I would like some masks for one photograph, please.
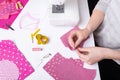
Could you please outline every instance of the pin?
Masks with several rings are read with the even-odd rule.
[[[53,54],[49,53],[47,55],[43,56],[44,57],[40,60],[40,64],[37,66],[41,66],[40,65],[43,61],[44,59],[48,58]]]

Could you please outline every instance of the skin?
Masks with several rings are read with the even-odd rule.
[[[77,47],[81,42],[82,41],[85,39],[92,33],[97,29],[102,22],[104,18],[105,14],[105,13],[99,10],[95,9],[94,8],[92,15],[89,20],[87,25],[86,28],[79,30],[75,30],[71,32],[69,38],[68,36],[68,41],[69,43],[72,48],[77,48],[76,50],[77,53],[81,60],[89,64],[93,64],[100,61],[100,60],[107,59],[113,59],[120,60],[120,52],[119,50],[115,50],[107,48],[99,47],[92,47],[82,48],[78,48]],[[78,40],[74,41],[74,37],[78,38],[76,39]]]

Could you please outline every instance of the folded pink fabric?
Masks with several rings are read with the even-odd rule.
[[[67,47],[71,50],[76,50],[74,49],[69,45],[68,38],[71,32],[71,31],[75,30],[79,30],[79,28],[77,27],[75,27],[69,31],[62,36],[60,38],[63,43],[65,46],[66,47]],[[81,42],[81,44],[77,47],[83,47],[83,45],[85,41],[85,40]]]
[[[83,62],[81,60],[77,59],[71,59],[73,58],[68,59],[63,57],[58,53],[43,67],[55,80],[94,80],[96,74],[96,70],[92,69],[87,69],[83,68]]]
[[[1,5],[0,6],[0,28],[7,29],[9,29],[8,26],[5,25],[8,24],[11,26],[14,21],[19,14],[22,10],[16,10],[15,5],[16,1],[21,1],[22,5],[25,6],[28,1],[29,0],[7,0],[11,2],[6,4],[7,3],[5,3]],[[0,1],[1,2],[3,3],[3,0]],[[3,6],[5,7],[2,7]]]
[[[16,64],[19,70],[19,76],[18,80],[23,80],[32,73],[34,72],[34,70],[30,64],[21,52],[12,41],[8,40],[4,40],[0,42],[0,61],[5,60],[11,61],[15,64]],[[0,76],[1,78],[1,74]],[[6,71],[7,73],[7,70]]]
[[[15,6],[17,4],[14,2],[10,2],[12,3],[6,4],[8,3],[0,5],[0,20],[3,19],[8,19],[10,15],[13,15],[19,13]]]

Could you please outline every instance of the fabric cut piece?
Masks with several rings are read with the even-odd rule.
[[[12,3],[6,4],[8,3],[0,5],[0,19],[8,19],[10,15],[17,14],[18,12],[18,11],[15,6],[16,6],[16,3],[14,2],[10,2]]]
[[[19,50],[17,47],[12,41],[8,40],[2,40],[0,43],[0,53],[1,57],[0,55],[0,61],[5,60],[12,61],[15,65],[16,63],[17,68],[18,66],[19,72],[19,76],[18,80],[23,80],[32,73],[34,72],[34,70],[30,64],[24,56]]]
[[[79,27],[75,27],[69,31],[62,36],[60,38],[63,43],[65,46],[66,47],[67,47],[71,50],[76,50],[74,49],[69,45],[68,38],[70,34],[73,30],[79,30]],[[80,45],[77,47],[83,47],[84,43],[86,40],[85,40],[83,41],[82,41]]]
[[[63,57],[58,53],[43,67],[55,80],[94,80],[96,74],[96,70],[92,69],[89,69],[83,68],[83,62],[81,60],[77,59],[71,59],[73,58],[68,59]]]
[[[19,76],[19,70],[15,64],[11,61],[6,60],[2,60],[1,62],[0,60],[0,80],[17,80]]]
[[[11,26],[14,21],[22,10],[22,9],[20,9],[16,11],[14,4],[15,5],[16,1],[20,1],[24,7],[27,4],[28,0],[9,0],[11,2],[7,3],[7,5],[8,7],[5,8],[4,9],[2,5],[0,5],[0,7],[1,7],[0,9],[0,16],[1,18],[5,18],[5,19],[0,19],[0,28],[3,28],[3,29],[9,29],[9,27],[8,26],[6,26],[7,23],[9,25]],[[4,10],[3,10],[3,12],[1,12],[1,8],[3,8]],[[7,13],[3,15],[3,13]],[[2,0],[1,1],[3,3]],[[6,4],[5,4],[6,5]],[[8,5],[9,4],[9,5]],[[1,6],[2,6],[2,7]]]

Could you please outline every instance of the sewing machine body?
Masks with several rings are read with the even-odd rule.
[[[54,5],[56,4],[51,4],[49,11],[49,16],[50,24],[57,26],[75,26],[77,23],[78,25],[78,23],[80,19],[79,13],[78,0],[66,0],[65,3],[61,4],[58,4]]]

